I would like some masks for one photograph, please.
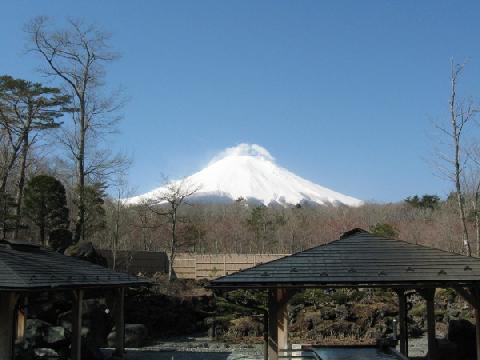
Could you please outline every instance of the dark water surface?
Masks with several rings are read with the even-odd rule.
[[[313,350],[319,355],[322,360],[380,360],[397,359],[397,357],[391,354],[387,354],[374,348],[317,348]]]

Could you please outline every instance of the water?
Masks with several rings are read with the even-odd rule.
[[[374,348],[314,348],[315,353],[319,355],[322,360],[380,360],[397,359],[397,357],[391,354],[387,354]]]

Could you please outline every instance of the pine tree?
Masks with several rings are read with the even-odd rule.
[[[26,216],[31,219],[33,223],[38,226],[40,240],[43,245],[46,245],[46,232],[52,230],[62,228],[66,228],[68,224],[69,211],[67,207],[65,189],[62,183],[55,178],[47,175],[40,175],[34,177],[28,182],[25,190],[24,207],[24,211]]]
[[[85,209],[84,220],[83,225],[84,227],[82,231],[85,240],[95,233],[106,228],[106,212],[104,206],[105,190],[106,186],[101,183],[95,183],[93,184],[85,185],[83,191],[84,193],[83,198]],[[75,197],[74,202],[77,207],[79,206],[78,197]],[[81,191],[79,186],[75,189],[77,193]]]

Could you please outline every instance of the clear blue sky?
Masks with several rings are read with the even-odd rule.
[[[386,1],[278,1],[247,0],[227,1],[80,1],[58,0],[41,1],[3,0],[0,14],[0,73],[36,80],[37,59],[22,53],[24,42],[23,25],[34,16],[47,15],[59,21],[68,16],[81,17],[112,33],[112,44],[123,56],[108,69],[109,85],[123,86],[131,99],[125,110],[125,119],[112,146],[133,155],[134,162],[129,179],[138,194],[159,185],[162,173],[174,178],[188,175],[204,166],[216,152],[242,142],[257,143],[267,148],[280,164],[301,176],[333,189],[365,200],[396,201],[413,194],[434,193],[444,196],[450,188],[447,182],[435,176],[429,162],[433,145],[431,120],[440,120],[448,115],[449,63],[451,56],[459,60],[470,59],[461,87],[464,94],[480,99],[480,1]]]

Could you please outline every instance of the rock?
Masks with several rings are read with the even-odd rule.
[[[452,320],[449,322],[447,339],[451,342],[455,344],[458,350],[458,359],[474,358],[476,355],[476,333],[475,326],[467,320],[462,319],[460,320]]]
[[[53,357],[57,357],[59,356],[57,352],[54,350],[50,348],[35,348],[34,351],[35,356],[42,358],[45,358],[50,360]]]
[[[50,345],[54,345],[65,342],[66,339],[65,334],[65,330],[63,327],[59,326],[52,326],[47,329],[47,333],[45,339],[46,343]]]
[[[235,337],[254,336],[260,336],[263,332],[263,323],[259,322],[258,320],[253,318],[249,316],[245,316],[231,321],[231,325],[228,330],[229,333]]]
[[[138,348],[144,345],[148,335],[148,331],[144,324],[125,324],[125,347]],[[113,347],[115,346],[116,332],[115,328],[108,336],[107,341],[108,339],[108,346]]]
[[[337,315],[337,313],[334,309],[326,307],[321,309],[321,318],[324,320],[332,320],[336,319]]]
[[[90,242],[80,242],[70,246],[64,251],[64,255],[74,257],[91,262],[92,263],[103,266],[107,267],[107,260],[95,250],[93,244]]]
[[[39,347],[46,344],[44,340],[47,333],[48,329],[51,325],[44,321],[37,319],[27,319],[26,324],[24,341],[26,346],[31,347]]]

